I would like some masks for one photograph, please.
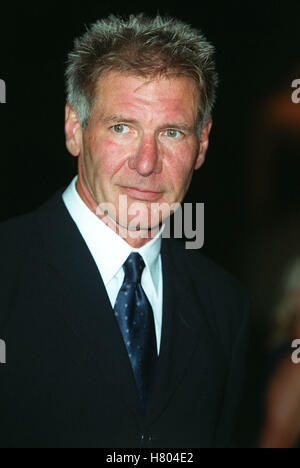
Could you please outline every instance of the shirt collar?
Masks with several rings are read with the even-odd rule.
[[[80,231],[91,252],[100,271],[105,287],[122,267],[131,252],[138,252],[143,258],[147,269],[149,269],[152,281],[156,291],[158,291],[159,283],[159,259],[161,247],[162,233],[166,225],[163,224],[158,234],[143,246],[137,249],[132,247],[121,237],[110,228],[88,208],[81,198],[76,189],[77,176],[76,175],[63,194],[63,199],[73,219]]]

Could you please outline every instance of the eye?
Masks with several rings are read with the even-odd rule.
[[[165,135],[170,138],[174,139],[178,139],[179,137],[183,136],[182,132],[181,132],[178,130],[173,129],[169,129],[165,131]]]
[[[116,124],[118,125],[114,125],[112,128],[114,132],[120,134],[124,134],[129,132],[129,127],[127,125],[123,124]]]

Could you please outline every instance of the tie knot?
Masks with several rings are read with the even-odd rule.
[[[124,264],[125,280],[127,282],[140,283],[142,274],[145,267],[145,265],[144,261],[142,257],[139,253],[134,252],[129,255],[129,256]]]

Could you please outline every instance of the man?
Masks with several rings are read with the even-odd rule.
[[[112,16],[93,25],[76,41],[67,65],[66,144],[71,154],[78,159],[78,176],[36,211],[1,224],[0,234],[2,250],[0,335],[6,346],[6,364],[0,366],[0,445],[6,447],[223,447],[230,446],[244,369],[249,317],[247,295],[237,281],[199,252],[188,250],[180,240],[162,238],[171,205],[182,203],[194,173],[204,162],[212,123],[211,116],[217,80],[213,58],[214,49],[199,32],[178,21],[158,16],[152,19],[139,15],[123,19]]]

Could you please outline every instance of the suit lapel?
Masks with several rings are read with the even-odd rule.
[[[112,389],[116,389],[116,396],[124,401],[134,413],[137,419],[141,420],[141,408],[132,370],[126,348],[101,276],[88,248],[75,224],[66,209],[61,198],[61,191],[55,196],[47,203],[47,210],[41,210],[41,221],[40,226],[45,243],[44,248],[45,255],[44,260],[52,268],[59,285],[63,290],[64,306],[62,310],[65,322],[71,327],[87,356],[86,362],[93,379],[105,379],[109,381]]]
[[[163,302],[163,316],[162,337],[160,353],[155,381],[151,400],[147,414],[147,421],[150,425],[157,418],[164,409],[172,395],[178,386],[183,375],[186,370],[193,355],[196,350],[199,343],[201,325],[199,328],[199,307],[190,289],[190,285],[188,279],[188,272],[179,251],[172,249],[172,240],[163,239],[162,244],[163,286],[164,295]]]

